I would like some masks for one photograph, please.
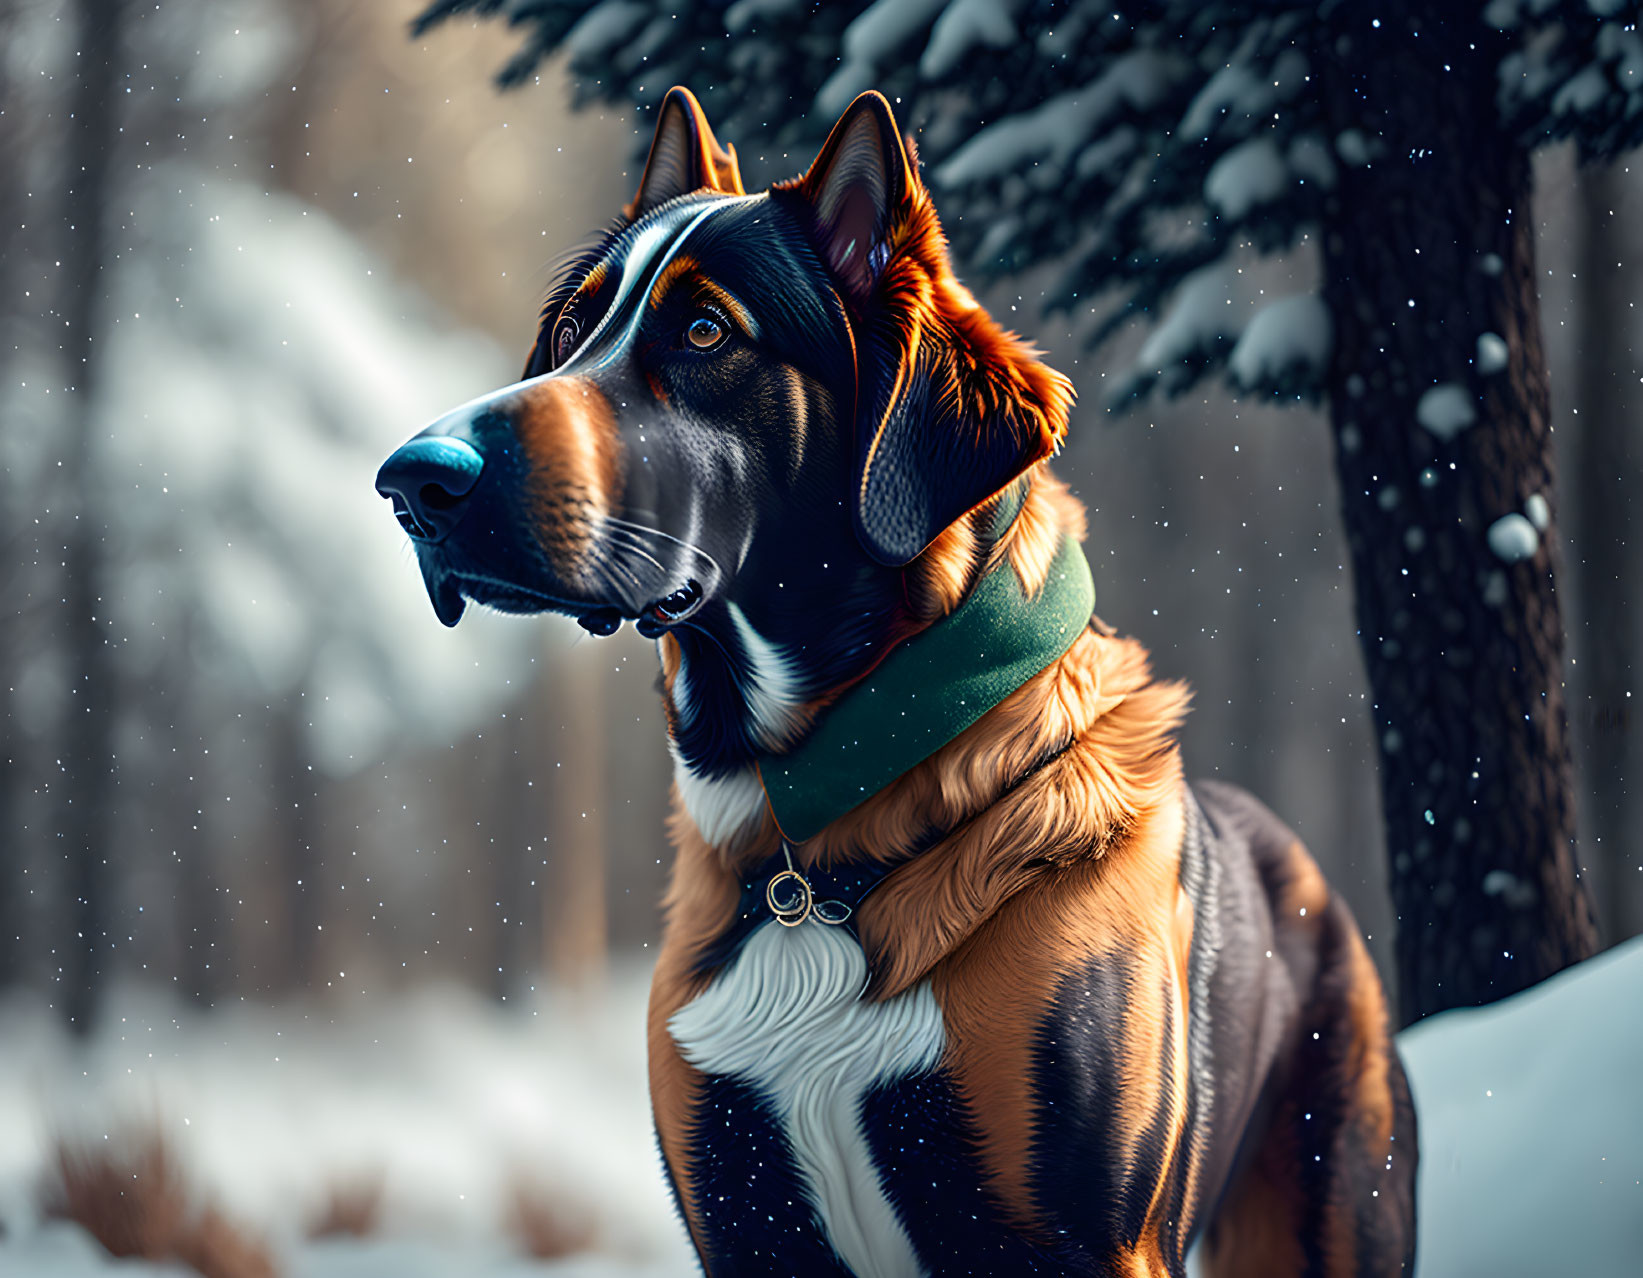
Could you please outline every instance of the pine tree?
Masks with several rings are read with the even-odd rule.
[[[1161,0],[1127,9],[1085,0],[877,0],[876,4],[741,0],[726,6],[670,0],[435,0],[416,23],[418,32],[460,12],[505,16],[525,37],[500,83],[524,84],[549,53],[567,53],[578,98],[653,105],[673,82],[691,86],[754,178],[797,168],[857,91],[878,87],[917,136],[959,257],[970,271],[1013,273],[1052,263],[1059,285],[1047,298],[1101,343],[1137,318],[1157,325],[1107,397],[1114,411],[1218,375],[1243,394],[1327,399],[1378,743],[1404,1020],[1508,995],[1594,952],[1596,924],[1576,868],[1571,770],[1563,686],[1554,483],[1530,221],[1530,152],[1547,141],[1572,135],[1590,160],[1643,143],[1643,43],[1630,0],[1389,0],[1382,4]],[[1240,259],[1281,252],[1312,254],[1322,281],[1316,291],[1272,300],[1244,318],[1229,304]]]

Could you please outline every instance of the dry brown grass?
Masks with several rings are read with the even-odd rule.
[[[585,1251],[592,1247],[597,1231],[592,1212],[563,1193],[557,1192],[521,1173],[515,1173],[511,1179],[512,1227],[527,1253],[539,1259],[553,1259]]]
[[[323,1208],[311,1221],[308,1231],[309,1238],[338,1237],[367,1237],[377,1233],[381,1225],[384,1175],[379,1171],[333,1181],[329,1188]]]
[[[206,1278],[274,1278],[278,1271],[264,1242],[229,1221],[214,1205],[206,1203],[196,1208],[173,1150],[157,1128],[151,1126],[96,1144],[58,1137],[55,1150],[55,1175],[41,1191],[47,1214],[80,1224],[113,1256],[181,1261]]]

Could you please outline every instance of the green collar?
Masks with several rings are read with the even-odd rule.
[[[780,830],[789,841],[802,843],[936,752],[1069,649],[1091,618],[1096,597],[1089,565],[1079,545],[1069,537],[1050,567],[1044,588],[1029,599],[1006,561],[987,574],[953,613],[897,646],[868,677],[825,711],[810,735],[791,753],[763,758],[759,773]]]

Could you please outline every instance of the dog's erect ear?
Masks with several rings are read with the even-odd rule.
[[[818,243],[829,267],[858,302],[870,294],[886,259],[890,236],[918,187],[918,178],[908,159],[888,102],[878,92],[868,91],[857,97],[833,128],[814,163],[795,187],[811,206]]]
[[[731,195],[745,195],[733,147],[724,147],[717,141],[697,100],[687,89],[677,85],[669,90],[658,110],[656,129],[636,197],[622,210],[630,223],[677,196],[703,189]]]
[[[1064,435],[1073,392],[1066,379],[1040,362],[1035,351],[992,321],[952,273],[940,224],[883,96],[865,92],[846,110],[805,177],[776,190],[797,195],[808,205],[812,230],[824,260],[853,304],[858,371],[855,526],[866,550],[883,564],[904,565],[918,556],[943,530],[1054,452]]]

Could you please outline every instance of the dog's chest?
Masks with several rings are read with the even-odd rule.
[[[898,1278],[923,1272],[910,1239],[886,1197],[863,1124],[863,1098],[895,1081],[935,1070],[946,1040],[940,1010],[927,983],[882,1004],[860,1000],[868,970],[859,944],[846,930],[813,921],[788,929],[772,920],[758,928],[711,986],[672,1016],[668,1027],[683,1057],[703,1073],[747,1086],[763,1100],[783,1130],[802,1190],[834,1249],[857,1278]],[[739,1133],[729,1130],[722,1139],[734,1142]]]

